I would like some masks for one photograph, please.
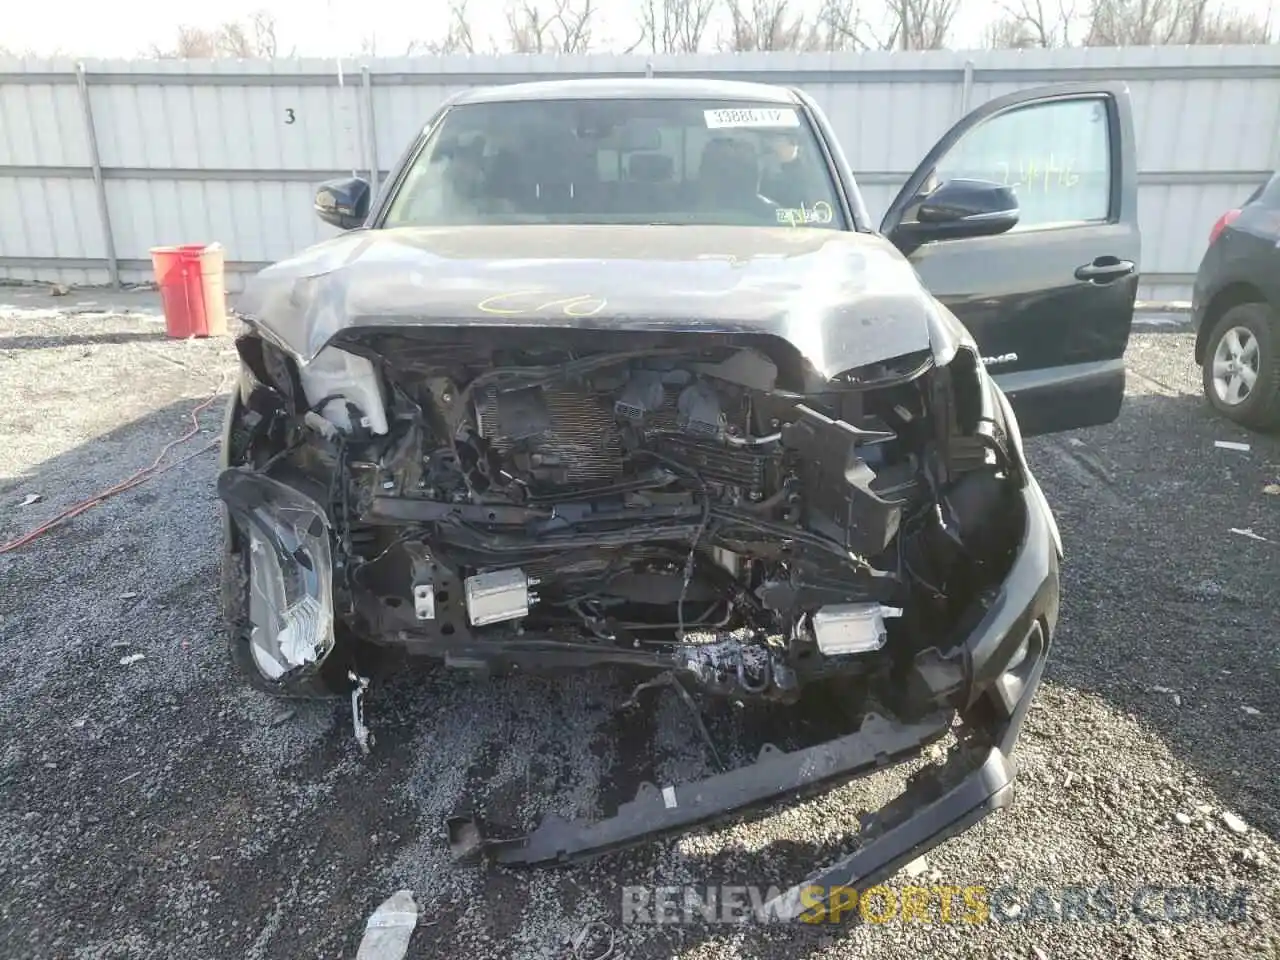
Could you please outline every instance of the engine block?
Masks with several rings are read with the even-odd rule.
[[[609,482],[620,475],[623,452],[622,432],[625,426],[644,438],[645,447],[697,470],[707,481],[739,486],[752,491],[764,491],[769,455],[727,447],[714,435],[728,423],[745,424],[745,409],[734,409],[732,419],[722,415],[713,393],[709,405],[705,399],[710,387],[696,382],[694,386],[662,384],[645,410],[620,403],[610,392],[554,387],[534,387],[502,392],[491,386],[476,401],[476,422],[480,434],[500,457],[516,457],[520,468],[567,485]],[[700,405],[689,404],[689,396],[699,392]]]

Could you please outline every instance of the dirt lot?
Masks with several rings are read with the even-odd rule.
[[[517,873],[453,868],[443,845],[443,818],[470,803],[528,824],[545,810],[591,815],[628,797],[637,756],[665,782],[698,776],[708,763],[684,706],[666,692],[636,719],[614,712],[627,691],[610,675],[480,682],[459,676],[406,676],[373,693],[374,756],[360,757],[343,704],[285,709],[230,680],[215,610],[215,454],[211,449],[0,558],[0,723],[0,957],[353,957],[369,913],[397,887],[412,888],[423,913],[409,956],[574,957],[569,938],[597,918],[612,929],[614,957],[1280,957],[1280,720],[1277,573],[1280,569],[1280,498],[1262,492],[1280,476],[1280,440],[1238,432],[1205,411],[1185,327],[1157,320],[1141,327],[1130,348],[1130,397],[1120,421],[1100,430],[1033,441],[1030,456],[1060,521],[1067,551],[1064,612],[1049,672],[1021,743],[1017,804],[931,855],[918,883],[1012,888],[1016,907],[987,923],[868,923],[828,929],[622,926],[621,886],[723,882],[785,884],[837,848],[892,777],[850,786],[767,816],[568,869]],[[232,362],[231,341],[167,342],[154,316],[100,312],[79,293],[50,302],[0,287],[0,538],[3,542],[151,464],[166,443],[188,432],[193,407],[221,389]],[[1128,908],[1143,886],[1249,891],[1244,922],[1145,922]],[[1059,921],[1035,893],[1112,884],[1120,906],[1116,922]],[[201,433],[169,452],[172,462],[217,439],[223,396],[200,414]],[[712,734],[731,745],[736,721],[720,718]],[[1214,448],[1217,439],[1250,442],[1249,453]],[[1142,916],[1162,916],[1166,899],[1158,892]],[[1242,835],[1227,828],[1224,810],[1248,824]]]

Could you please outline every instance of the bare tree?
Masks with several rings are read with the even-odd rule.
[[[1093,0],[1089,10],[1088,31],[1083,43],[1090,46],[1223,44],[1228,43],[1266,43],[1270,41],[1271,25],[1269,20],[1214,4],[1209,0]]]
[[[508,9],[506,17],[509,34],[509,47],[514,53],[541,53],[554,49],[554,38],[549,17],[536,2],[525,2]]]
[[[656,53],[672,53],[695,52],[700,49],[712,14],[716,5],[716,0],[641,0],[640,20],[641,40],[636,46],[644,45]]]
[[[595,0],[556,0],[556,12],[553,19],[557,23],[560,37],[559,50],[564,53],[585,53],[590,48],[592,35],[592,19],[595,12]]]
[[[417,53],[437,54],[476,53],[476,47],[468,11],[468,0],[449,0],[446,31],[443,37],[430,41],[410,41],[406,48],[406,55]]]
[[[1187,41],[1199,44],[1267,44],[1273,42],[1274,33],[1269,10],[1263,18],[1238,11],[1219,10],[1209,13],[1201,23],[1196,39]]]
[[[152,48],[152,55],[158,58],[197,59],[211,59],[218,56],[217,41],[217,32],[184,25],[178,25],[174,48],[164,49],[154,44]]]
[[[275,58],[278,49],[274,18],[263,10],[251,14],[247,22],[231,22],[223,25],[217,32],[216,44],[225,55],[241,58]]]
[[[863,15],[861,0],[821,0],[810,20],[801,12],[793,12],[792,0],[750,0],[749,7],[744,0],[728,0],[731,32],[729,38],[721,45],[736,51],[832,51],[866,49],[880,45]]]
[[[278,55],[278,43],[276,33],[276,24],[274,16],[265,11],[259,10],[250,15],[249,24],[253,32],[254,44],[259,56],[274,58]]]
[[[550,0],[545,4],[536,0],[521,0],[507,9],[508,46],[512,51],[522,53],[585,53],[591,46],[593,20],[596,8],[595,0]]]
[[[790,13],[790,0],[727,0],[730,23],[730,35],[725,45],[728,49],[739,52],[796,50],[803,48],[808,37],[803,15]]]
[[[1026,25],[1014,17],[1002,16],[985,26],[983,34],[983,46],[992,49],[1026,49],[1038,46],[1034,37]]]
[[[506,14],[507,30],[507,47],[510,51],[518,53],[541,53],[550,43],[546,38],[549,30],[542,11],[536,5],[530,6],[526,4],[517,9],[509,9]]]
[[[1089,28],[1084,43],[1089,46],[1148,45],[1170,43],[1176,30],[1174,5],[1179,0],[1093,0],[1089,12]]]
[[[211,59],[225,57],[248,59],[272,59],[279,55],[274,16],[265,11],[256,11],[245,21],[229,21],[214,29],[207,29],[186,25],[178,25],[174,48],[165,49],[153,45],[151,55],[160,58],[195,59]]]
[[[0,58],[33,59],[72,59],[87,55],[84,51],[66,48],[60,45],[49,47],[42,47],[38,49],[29,46],[23,47],[12,47],[0,45]]]
[[[1049,48],[1071,45],[1071,29],[1076,20],[1076,5],[1065,0],[1017,0],[1017,2],[1003,2],[999,4],[1001,15],[987,27],[985,34],[987,46],[995,48],[1027,48],[1034,47]]]
[[[886,49],[911,50],[945,49],[951,26],[959,7],[960,0],[887,0],[891,24],[888,36],[879,45]]]
[[[877,45],[869,25],[864,18],[859,0],[822,0],[807,33],[803,47],[808,50],[829,51],[868,49]]]

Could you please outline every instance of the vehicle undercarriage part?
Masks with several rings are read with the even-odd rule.
[[[833,656],[844,654],[873,652],[882,648],[887,640],[887,631],[884,621],[886,617],[900,617],[904,614],[901,608],[889,607],[878,604],[840,604],[821,607],[813,615],[813,631],[818,648],[824,655]]]
[[[425,584],[415,584],[413,588],[414,607],[415,615],[419,620],[434,620],[435,612],[434,589],[431,583]]]
[[[468,616],[472,625],[479,626],[522,618],[528,615],[531,603],[537,597],[529,592],[530,581],[521,569],[512,569],[474,575],[466,578],[464,584]]]
[[[998,406],[971,350],[960,349],[948,365],[900,364],[881,380],[832,381],[825,392],[798,394],[778,386],[783,360],[728,336],[639,343],[627,332],[506,330],[499,340],[460,329],[402,334],[374,330],[338,349],[300,383],[269,343],[240,347],[256,378],[245,400],[238,471],[266,476],[286,467],[329,495],[306,509],[332,536],[318,564],[334,571],[329,611],[356,636],[479,669],[550,669],[612,662],[672,672],[693,688],[734,697],[795,699],[806,682],[825,677],[895,677],[922,648],[953,646],[956,617],[1000,582],[1021,525],[1018,464],[1008,453]],[[349,349],[380,360],[374,385]],[[385,396],[385,426],[365,408]],[[931,691],[921,711],[941,703]]]
[[[457,862],[472,862],[487,856],[498,863],[534,865],[602,854],[720,818],[728,811],[762,805],[781,797],[796,797],[858,777],[916,752],[948,733],[952,715],[943,712],[906,724],[869,713],[857,733],[789,753],[766,745],[756,762],[691,784],[659,787],[649,783],[642,784],[634,800],[621,805],[613,816],[596,822],[568,821],[550,814],[531,832],[521,836],[470,816],[451,817],[446,824],[452,855]]]
[[[701,738],[712,758],[717,769],[722,770],[727,769],[704,722],[698,705],[677,675],[671,671],[664,672],[637,685],[629,696],[620,706],[620,710],[633,709],[639,705],[639,694],[645,690],[668,686],[675,691],[683,704],[690,710]]]
[[[527,833],[497,828],[468,813],[449,817],[446,826],[453,856],[463,862],[489,857],[497,863],[535,865],[595,856],[736,814],[781,797],[797,797],[863,776],[912,757],[951,732],[956,738],[944,764],[927,764],[908,778],[905,792],[862,820],[853,852],[818,870],[768,905],[764,915],[790,921],[842,891],[864,891],[912,860],[1013,800],[1014,764],[1010,756],[1043,673],[1057,613],[1059,580],[1055,525],[1039,491],[1029,484],[1022,492],[1028,518],[997,600],[974,603],[973,618],[963,617],[964,639],[952,650],[924,649],[915,655],[909,677],[898,677],[900,687],[920,686],[944,695],[965,688],[965,680],[981,679],[981,687],[967,691],[963,707],[888,719],[874,712],[864,713],[859,730],[827,742],[786,753],[766,745],[755,762],[687,784],[642,785],[635,799],[601,821],[570,821],[552,814]]]
[[[351,701],[353,733],[361,752],[365,755],[369,755],[374,741],[374,736],[365,721],[365,698],[369,683],[369,678],[358,675],[355,671],[348,671],[348,678],[351,683]]]
[[[864,892],[944,841],[958,835],[994,811],[1008,807],[1014,799],[1014,761],[996,746],[975,757],[960,751],[941,770],[927,769],[922,776],[909,780],[907,789],[863,825],[860,848],[828,867],[817,870],[763,906],[762,913],[784,922],[797,920],[820,905],[825,909],[842,892]]]
[[[496,827],[472,815],[453,816],[446,821],[446,835],[455,864],[472,864],[487,860],[512,867],[577,861],[692,828],[781,797],[795,798],[876,772],[883,763],[900,760],[945,734],[948,720],[933,718],[906,726],[870,717],[858,733],[804,750],[785,753],[767,747],[755,764],[705,779],[686,788],[643,784],[634,800],[621,806],[614,817],[593,823],[569,822],[552,814],[527,836]],[[862,820],[857,849],[833,863],[817,870],[761,906],[760,915],[767,922],[786,923],[824,914],[828,906],[853,891],[865,892],[917,858],[1013,801],[1015,765],[999,745],[974,749],[956,748],[942,767],[927,767],[908,779],[905,791]]]

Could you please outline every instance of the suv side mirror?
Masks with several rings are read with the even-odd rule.
[[[368,216],[371,197],[370,185],[365,179],[352,177],[328,181],[319,186],[315,195],[314,210],[323,221],[344,230],[354,229],[362,226]]]
[[[1011,187],[991,181],[975,179],[952,179],[941,183],[929,193],[917,196],[908,210],[914,208],[915,220],[901,222],[894,231],[895,237],[916,245],[935,240],[967,238],[997,235],[1007,231],[1017,224],[1020,210],[1016,196]]]

